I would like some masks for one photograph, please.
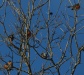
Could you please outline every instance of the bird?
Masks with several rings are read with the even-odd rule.
[[[10,41],[11,43],[14,39],[14,34],[12,34],[8,36],[9,43]]]
[[[10,61],[9,61],[4,65],[4,69],[7,69],[5,70],[10,71],[13,67],[13,63]]]
[[[31,35],[31,31],[29,29],[27,32],[27,37],[29,38]]]
[[[7,62],[4,66],[4,69],[8,70],[8,65]]]
[[[73,6],[69,6],[67,7],[72,9],[70,10],[79,10],[80,8],[80,4],[78,3],[76,4],[74,4]]]
[[[7,63],[9,68],[11,69],[13,66],[13,65],[12,61],[8,61],[8,63]]]
[[[27,34],[27,38],[28,40],[31,36],[31,32],[28,28],[27,32],[28,33],[24,35],[26,36]]]
[[[47,54],[45,53],[41,53],[41,57],[45,59],[47,58]]]

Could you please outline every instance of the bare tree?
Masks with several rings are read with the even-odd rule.
[[[5,75],[49,75],[75,75],[78,65],[80,65],[81,61],[81,53],[82,53],[84,49],[83,40],[83,31],[84,26],[82,25],[84,20],[83,15],[79,15],[79,13],[82,9],[83,10],[80,2],[83,2],[79,0],[77,1],[79,2],[68,0],[67,1],[63,0],[56,1],[55,0],[56,4],[51,0],[2,0],[2,2],[0,6],[0,13],[1,11],[0,18],[0,30],[1,28],[0,35],[0,72],[1,72]],[[58,7],[53,7],[55,5]],[[54,10],[54,11],[51,10],[55,9]],[[81,20],[80,18],[81,16]],[[81,45],[80,43],[81,41]]]

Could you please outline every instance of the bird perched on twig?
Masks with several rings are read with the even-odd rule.
[[[78,3],[72,6],[69,6],[67,7],[72,9],[70,10],[79,10],[80,8],[80,4]]]
[[[4,66],[4,69],[9,70],[7,62]]]
[[[31,32],[28,28],[26,35],[25,33],[25,37],[27,34],[27,38],[28,40],[31,36]]]
[[[10,61],[8,62],[8,66],[10,69],[14,66],[13,65],[12,61]]]
[[[13,63],[10,61],[4,65],[4,69],[8,70],[9,72],[13,67]]]
[[[10,41],[11,43],[14,39],[14,34],[12,34],[8,36],[9,43]]]
[[[45,59],[47,58],[47,54],[45,53],[41,53],[41,57]]]
[[[29,38],[31,35],[31,31],[29,29],[27,32],[27,37]]]

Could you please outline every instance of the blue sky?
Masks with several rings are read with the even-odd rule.
[[[69,8],[66,7],[71,5],[70,2],[71,1],[73,5],[79,1],[77,0],[75,0],[75,2],[74,4],[74,0],[64,0],[63,1],[60,7],[60,1],[62,1],[62,0],[51,0],[50,7],[50,11],[54,14],[51,17],[52,20],[55,14],[56,16],[56,13],[58,17],[53,21],[56,22],[61,23],[62,20],[63,25],[62,25],[58,28],[54,31],[56,31],[56,35],[54,35],[54,38],[58,36],[59,34],[59,36],[63,35],[62,29],[61,31],[60,28],[67,31],[68,30],[65,24],[68,23],[69,23],[70,27],[73,27],[74,23],[74,11],[73,11]],[[7,12],[5,20],[5,24],[8,34],[9,36],[9,34],[14,33],[15,35],[14,23],[15,23],[19,24],[12,12],[11,8],[8,5],[6,8],[6,12]],[[32,66],[33,71],[39,71],[41,69],[42,63],[45,64],[43,63],[47,62],[47,66],[50,62],[48,62],[44,59],[43,59],[37,55],[36,54],[36,53],[32,47],[31,49],[31,61],[32,63],[35,58],[36,60]],[[77,30],[78,30],[83,27],[84,21],[82,21],[81,20],[84,19],[84,13],[83,15],[84,11],[84,1],[82,0],[80,0],[80,6],[81,6],[80,10],[77,11],[77,14],[78,18],[76,19],[79,21],[77,22],[81,21],[79,24],[77,24]],[[42,26],[46,27],[45,26],[45,23],[43,18],[40,15],[39,20],[42,20],[38,26],[37,23],[37,19],[38,15],[37,15],[33,17],[31,23],[30,30],[34,33],[35,33],[37,28],[36,29],[35,25],[39,27]],[[84,52],[82,52],[81,55],[81,64],[78,66],[76,71],[74,75],[82,75],[84,72],[83,73],[84,65]],[[53,58],[55,62],[58,62],[62,53],[60,51],[58,46],[54,44],[54,41],[52,44],[53,47],[57,46],[55,47],[57,48],[53,48],[54,56],[54,58]],[[4,43],[0,42],[0,44],[3,44],[0,47],[0,51],[1,53],[4,57],[5,61],[11,60],[9,59],[11,58],[5,58],[5,53],[6,55],[10,52],[11,52]],[[83,45],[84,43],[84,29],[81,29],[81,30],[77,32],[77,40],[79,44],[79,47]],[[65,71],[67,71],[70,67],[71,62],[70,61],[72,60],[70,60],[67,62],[63,65],[62,65],[60,69],[61,75],[64,75]],[[36,40],[40,40],[43,38],[41,37],[46,38],[47,36],[46,29],[44,29],[40,31],[35,37]],[[27,15],[28,0],[24,0],[23,2],[22,0],[22,7],[25,14]],[[65,45],[66,47],[67,40],[69,37],[70,33],[68,32],[61,44],[61,47],[64,51]],[[77,50],[74,39],[72,42],[73,44],[72,43],[73,56],[74,54],[73,58],[75,58]],[[48,16],[48,12],[47,14],[48,8],[47,10],[47,5],[43,6],[42,12],[43,12],[45,18],[49,17]],[[16,55],[15,55],[13,60],[14,62],[14,66],[20,67],[18,66],[20,65],[15,62],[21,58]],[[3,28],[0,24],[0,35],[1,33],[4,37],[5,38],[8,36],[4,35]],[[47,45],[47,40],[43,40],[42,43],[42,45],[45,49]],[[45,51],[42,47],[40,47],[36,49],[40,53]],[[1,10],[0,8],[0,15],[2,17],[1,15],[4,15],[4,9],[5,11],[4,6]],[[52,32],[54,28],[55,29],[53,24],[54,24],[56,23],[51,23],[51,24],[52,25],[50,29]],[[14,71],[11,71],[11,75],[15,75],[16,73],[15,69]],[[33,37],[30,41],[30,44],[33,45],[34,41],[32,41]],[[34,4],[37,5],[38,5],[39,1],[40,0],[36,0],[38,1]],[[66,55],[69,56],[69,50],[68,50]],[[69,75],[70,71],[65,75]],[[2,2],[2,0],[0,0],[0,5]],[[50,69],[54,71],[56,69],[52,68],[54,69]],[[0,61],[1,63],[2,64],[6,64],[4,63]],[[36,11],[35,13],[36,15],[38,11]],[[0,74],[2,74],[2,71],[0,71]],[[18,6],[16,2],[17,8]],[[66,17],[66,21],[65,19],[64,17]],[[57,42],[60,40],[56,40]],[[4,20],[2,19],[1,19],[2,21]],[[16,51],[15,51],[16,53],[18,52]],[[25,66],[24,63],[23,66]],[[57,12],[58,10],[58,14]],[[51,33],[50,35],[52,35]],[[24,75],[26,75],[25,73]],[[55,75],[57,75],[56,73]]]

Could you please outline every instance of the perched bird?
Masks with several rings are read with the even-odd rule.
[[[12,34],[8,36],[9,43],[10,41],[11,43],[14,39],[14,35]]]
[[[27,38],[28,40],[30,36],[31,38],[31,32],[28,28],[27,33]]]
[[[68,8],[71,8],[73,10],[79,10],[80,8],[80,4],[78,3],[72,6],[68,6]]]
[[[31,35],[31,31],[29,30],[28,29],[27,33],[28,39]]]
[[[8,70],[8,71],[12,69],[13,67],[13,63],[10,61],[4,65],[4,69]]]
[[[12,61],[10,61],[6,64],[8,64],[9,69],[12,69],[13,65]]]
[[[45,59],[47,58],[47,54],[45,53],[41,53],[41,57]]]
[[[4,66],[4,69],[8,70],[8,65],[7,62]]]

